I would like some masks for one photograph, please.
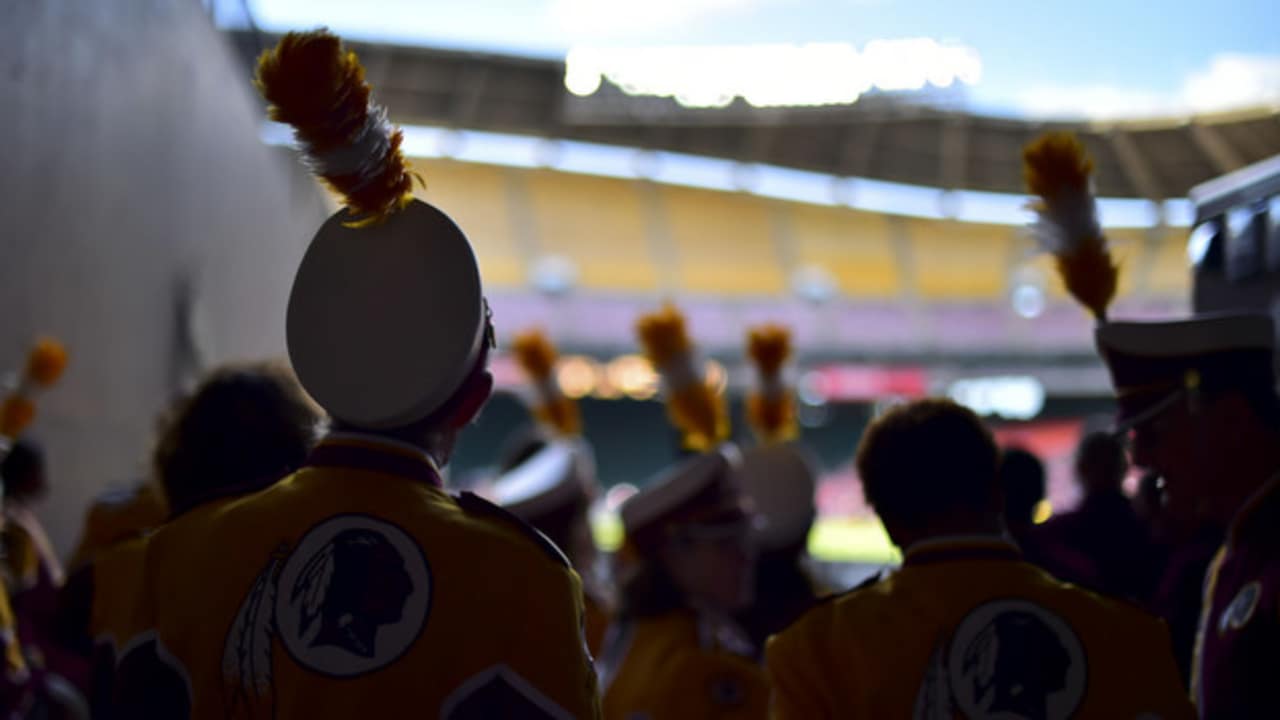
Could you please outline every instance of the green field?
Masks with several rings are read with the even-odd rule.
[[[875,564],[900,563],[900,553],[891,544],[879,521],[871,518],[824,518],[818,520],[809,537],[809,552],[817,561]],[[615,515],[601,515],[595,517],[593,523],[593,533],[599,547],[611,553],[621,545],[623,531],[620,519]]]

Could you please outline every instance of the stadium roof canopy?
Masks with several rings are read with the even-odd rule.
[[[590,97],[578,97],[565,90],[563,62],[394,45],[352,43],[364,62],[370,80],[397,122],[585,141],[722,158],[830,174],[949,189],[1023,194],[1019,150],[1034,136],[1053,127],[1079,132],[1097,162],[1097,191],[1101,196],[1161,200],[1185,197],[1193,185],[1280,153],[1280,113],[1272,108],[1193,118],[1097,123],[1048,123],[979,116],[947,108],[947,98],[910,98],[897,94],[867,95],[852,105],[814,108],[753,108],[738,100],[725,109],[686,108],[667,98],[629,96],[608,83]],[[238,52],[247,64],[276,38],[247,31],[228,32]]]

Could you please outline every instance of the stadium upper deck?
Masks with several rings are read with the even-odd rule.
[[[816,108],[748,108],[739,101],[727,109],[686,109],[667,99],[627,97],[610,85],[586,99],[565,91],[563,62],[426,48],[351,43],[364,61],[370,79],[397,122],[485,130],[647,148],[795,168],[845,177],[858,177],[933,187],[1007,193],[1023,192],[1018,150],[1049,124],[987,117],[926,106],[896,94],[865,96],[853,105]],[[1280,114],[1273,107],[1218,116],[1130,122],[1052,124],[1077,131],[1097,161],[1097,190],[1100,196],[1161,200],[1184,197],[1193,185],[1280,153]],[[249,62],[275,38],[237,30],[229,34],[242,58]]]

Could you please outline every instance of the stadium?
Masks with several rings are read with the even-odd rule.
[[[1048,482],[1037,523],[1082,503],[1073,465],[1082,437],[1111,427],[1117,410],[1111,377],[1095,346],[1095,321],[1072,297],[1035,234],[1022,149],[1047,131],[1073,132],[1092,159],[1099,218],[1121,275],[1112,316],[1143,322],[1227,308],[1273,313],[1280,267],[1280,92],[1256,93],[1233,105],[1094,117],[994,112],[968,99],[983,74],[976,51],[955,43],[918,39],[864,45],[762,45],[721,67],[732,48],[703,56],[692,43],[618,47],[583,43],[560,53],[359,28],[346,37],[391,122],[403,129],[403,152],[421,182],[412,191],[464,227],[478,262],[498,341],[490,365],[497,391],[457,447],[446,478],[452,488],[490,494],[503,455],[532,421],[533,389],[511,350],[517,333],[540,329],[560,352],[553,380],[579,408],[602,488],[590,514],[595,543],[610,554],[624,546],[620,507],[680,456],[680,436],[668,422],[663,379],[636,342],[636,318],[672,303],[684,313],[704,381],[728,403],[733,441],[753,444],[746,405],[758,382],[747,348],[748,330],[765,322],[790,328],[794,351],[783,378],[795,397],[799,436],[820,466],[809,552],[835,585],[849,586],[903,560],[863,495],[853,458],[865,428],[889,408],[926,397],[947,396],[981,416],[1001,446],[1027,448],[1045,461]],[[10,59],[0,84],[15,103],[0,122],[8,147],[0,172],[3,220],[0,345],[13,369],[33,337],[52,332],[70,348],[71,365],[61,386],[41,398],[34,434],[47,449],[53,483],[39,513],[57,555],[72,552],[93,499],[147,479],[160,413],[214,367],[244,358],[286,358],[284,307],[311,234],[343,201],[312,177],[291,127],[273,121],[252,83],[258,57],[278,43],[291,17],[260,3],[145,0],[107,9],[20,0],[0,29]],[[835,88],[801,81],[808,70],[855,62],[861,76]],[[350,17],[316,10],[314,26]]]

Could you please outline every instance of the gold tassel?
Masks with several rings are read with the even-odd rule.
[[[782,385],[781,370],[792,353],[790,330],[779,325],[763,325],[750,329],[748,336],[748,354],[757,371],[761,386],[747,397],[747,417],[760,442],[769,443],[785,442],[798,436],[798,424],[793,395]]]
[[[1041,199],[1033,207],[1041,216],[1041,222],[1051,225],[1064,236],[1061,243],[1052,249],[1055,255],[1057,270],[1070,294],[1094,315],[1099,322],[1105,322],[1109,306],[1117,292],[1119,269],[1103,236],[1092,218],[1094,203],[1089,190],[1089,177],[1093,169],[1093,163],[1079,139],[1072,133],[1051,131],[1024,147],[1024,178],[1029,189]],[[1066,216],[1076,220],[1067,228],[1058,223]],[[1087,223],[1078,215],[1085,212],[1090,213]]]
[[[36,410],[34,403],[28,397],[14,394],[5,399],[0,409],[0,436],[8,438],[15,438],[28,427],[35,418]]]
[[[68,363],[68,357],[65,347],[55,339],[45,337],[38,339],[29,355],[26,370],[26,377],[34,384],[43,387],[49,387],[60,378]]]
[[[350,145],[366,124],[372,88],[365,82],[364,70],[354,52],[343,49],[341,39],[326,30],[290,32],[272,49],[259,56],[254,83],[268,103],[270,119],[293,125],[298,138],[314,153],[325,153]],[[413,181],[418,177],[411,172],[401,150],[404,134],[397,127],[382,158],[371,159],[378,163],[376,174],[320,175],[321,179],[344,199],[347,206],[358,219],[348,225],[357,227],[379,222],[411,202]]]
[[[65,347],[55,339],[44,337],[38,339],[29,353],[23,375],[17,387],[0,404],[0,437],[15,438],[35,420],[36,408],[32,395],[39,389],[47,389],[61,377],[68,363],[68,357]]]
[[[563,394],[555,380],[554,370],[558,355],[557,350],[543,333],[537,330],[529,330],[516,335],[512,343],[512,352],[516,360],[537,389],[538,399],[531,411],[537,421],[553,429],[562,435],[571,436],[581,433],[581,419],[578,404]]]
[[[684,316],[673,305],[667,304],[660,310],[637,319],[636,329],[646,357],[665,379],[668,417],[675,427],[681,431],[686,449],[702,452],[712,449],[729,437],[729,420],[724,401],[706,381],[693,365],[693,345],[687,333]],[[683,378],[675,377],[679,371],[693,376]]]

